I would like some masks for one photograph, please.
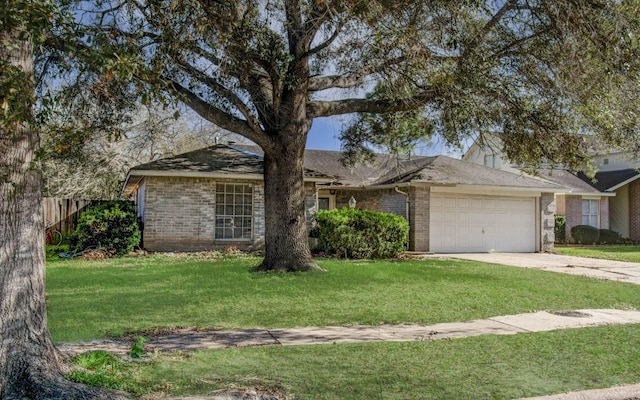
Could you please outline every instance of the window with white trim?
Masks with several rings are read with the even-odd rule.
[[[253,184],[226,183],[218,183],[216,186],[215,240],[252,240],[253,207]]]
[[[595,199],[582,199],[582,225],[589,225],[594,227],[599,228],[599,210],[600,206],[599,204],[599,200]]]

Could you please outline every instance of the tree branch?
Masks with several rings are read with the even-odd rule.
[[[402,56],[389,60],[387,60],[379,64],[367,66],[352,74],[347,76],[337,75],[311,78],[309,82],[308,91],[319,91],[334,88],[352,88],[364,82],[364,79],[368,76],[382,71],[394,65],[400,64],[406,60],[406,57]]]
[[[187,73],[188,75],[202,83],[231,103],[245,118],[251,129],[257,132],[261,130],[259,123],[249,108],[234,92],[213,79],[181,58],[176,57],[172,57],[177,66]]]
[[[417,109],[438,98],[439,95],[437,89],[429,89],[409,98],[399,99],[347,99],[332,101],[311,101],[307,103],[307,115],[312,118],[357,113],[380,113],[408,111]]]
[[[202,117],[222,128],[239,134],[260,145],[264,134],[262,130],[258,131],[254,131],[248,122],[236,117],[231,114],[227,113],[203,100],[197,95],[184,86],[165,76],[161,78],[169,83],[170,90],[179,95],[178,98]]]

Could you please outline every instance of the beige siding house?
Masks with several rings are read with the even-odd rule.
[[[341,153],[333,151],[306,150],[304,183],[309,221],[316,210],[346,207],[353,197],[357,208],[394,213],[406,218],[410,225],[410,250],[424,252],[530,252],[551,250],[553,244],[554,214],[556,210],[555,194],[567,191],[562,185],[542,179],[524,176],[443,156],[400,159],[380,154],[373,165],[349,168],[340,164]],[[245,249],[258,249],[264,245],[264,188],[262,178],[262,153],[257,146],[216,145],[211,147],[137,166],[130,170],[124,188],[125,194],[135,200],[144,225],[143,239],[145,248],[152,251],[183,251],[204,250],[234,246]]]

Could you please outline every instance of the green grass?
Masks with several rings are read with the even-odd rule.
[[[539,310],[594,308],[640,308],[640,286],[539,271],[478,263],[446,260],[353,262],[330,260],[318,261],[329,272],[306,274],[270,274],[249,272],[250,268],[258,263],[258,259],[242,257],[214,259],[151,256],[138,258],[125,258],[102,261],[60,260],[50,259],[47,270],[47,300],[49,325],[54,341],[58,342],[117,336],[154,327],[192,326],[226,328],[258,327],[275,328],[361,324],[429,323],[461,321]]]
[[[171,396],[209,394],[221,388],[262,388],[297,399],[509,399],[638,382],[640,374],[640,330],[635,326],[610,326],[508,336],[493,335],[446,341],[302,346],[292,347],[263,347],[160,355],[147,363],[128,363],[120,385],[139,395],[153,393]]]
[[[640,263],[640,246],[587,246],[583,247],[555,247],[555,251],[558,253],[574,256],[587,257],[620,261],[635,262]]]
[[[306,274],[270,274],[249,272],[260,260],[247,257],[218,258],[157,256],[91,261],[56,259],[50,252],[47,269],[47,297],[49,324],[55,342],[119,335],[152,327],[193,326],[227,328],[250,327],[280,327],[392,323],[431,323],[468,320],[530,311],[589,308],[640,308],[640,286],[547,272],[471,262],[445,260],[353,262],[334,260],[318,261],[329,272]],[[141,361],[129,362],[102,352],[85,354],[74,360],[84,369],[70,373],[69,379],[125,390],[137,396],[172,396],[210,394],[216,390],[243,387],[265,389],[297,399],[507,399],[637,382],[640,375],[640,330],[635,326],[612,326],[509,336],[487,336],[447,341],[267,347],[146,355]]]

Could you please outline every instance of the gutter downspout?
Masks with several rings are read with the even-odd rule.
[[[406,206],[405,212],[405,216],[410,227],[411,223],[409,214],[410,210],[410,205],[409,194],[400,190],[397,185],[394,188],[395,192],[396,192],[405,196],[406,198],[405,202]],[[409,250],[410,240],[410,230],[407,237],[406,249]]]

